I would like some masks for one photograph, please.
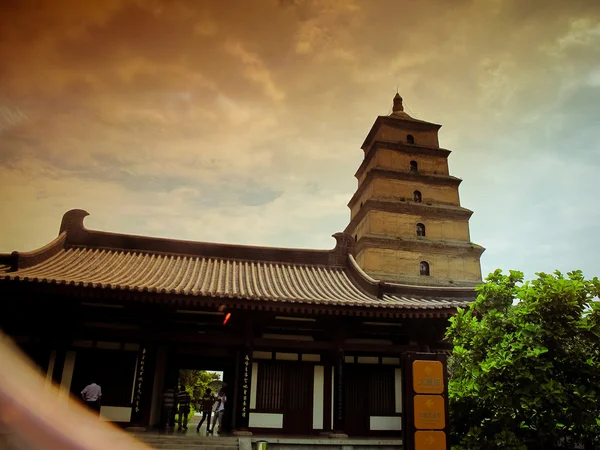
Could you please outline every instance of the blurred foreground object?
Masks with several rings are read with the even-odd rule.
[[[6,335],[0,331],[0,449],[90,450],[94,449],[148,449],[148,447],[113,425],[100,420],[81,404],[69,398],[59,397],[57,387],[49,384],[30,361],[21,352]]]

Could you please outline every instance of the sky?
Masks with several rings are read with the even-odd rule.
[[[91,213],[84,223],[89,229],[190,240],[305,248],[334,248],[333,233],[343,230],[350,219],[347,203],[358,186],[354,174],[364,156],[360,146],[377,116],[389,114],[396,89],[403,95],[406,111],[414,117],[441,124],[440,146],[452,150],[449,160],[451,174],[464,180],[460,188],[461,205],[474,211],[470,224],[472,241],[487,248],[481,259],[484,275],[497,268],[524,271],[528,278],[539,272],[582,270],[587,277],[600,276],[600,211],[598,207],[600,162],[600,3],[596,0],[284,0],[106,0],[99,2],[68,0],[1,0],[0,13],[0,252],[37,249],[56,237],[63,213],[75,207]]]

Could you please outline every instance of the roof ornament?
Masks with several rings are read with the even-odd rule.
[[[399,93],[397,92],[393,99],[393,106],[392,111],[393,113],[398,112],[402,112],[404,111],[403,104],[403,100]]]

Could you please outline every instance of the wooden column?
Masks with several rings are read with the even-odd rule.
[[[236,372],[235,407],[233,421],[233,425],[235,429],[234,435],[239,436],[249,436],[253,434],[248,430],[249,425],[249,417],[251,389],[252,365],[252,355],[253,351],[251,346],[246,346],[238,352]]]
[[[345,406],[344,385],[344,351],[340,346],[335,353],[333,358],[334,374],[334,390],[333,394],[334,398],[333,431],[329,436],[333,438],[344,438],[348,437],[345,431],[345,423],[344,410]]]
[[[52,382],[56,385],[60,385],[66,356],[66,345],[61,343],[56,346],[55,351],[55,355],[53,368],[52,373]]]
[[[247,316],[243,323],[245,345],[237,352],[236,365],[236,376],[234,397],[235,401],[233,420],[234,435],[239,436],[250,436],[253,434],[249,430],[250,401],[251,393],[253,350],[253,340],[254,336],[252,316]]]
[[[133,307],[135,312],[138,313],[137,320],[140,327],[139,340],[140,346],[136,371],[136,376],[134,388],[134,395],[131,418],[131,424],[141,426],[149,426],[150,423],[154,382],[157,360],[157,344],[154,335],[157,325],[161,323],[161,318],[159,313],[142,309],[137,305]]]
[[[152,427],[160,427],[162,423],[166,421],[164,416],[163,405],[164,403],[163,394],[168,383],[168,375],[167,371],[169,356],[169,347],[166,345],[157,345],[156,358],[154,366],[154,377],[152,387],[148,384],[148,388],[152,390],[151,406],[150,410],[149,425]]]
[[[132,407],[131,423],[135,425],[145,426],[149,425],[151,412],[154,376],[156,361],[156,347],[152,344],[147,342],[141,344],[138,359],[135,385],[134,390],[134,399]]]

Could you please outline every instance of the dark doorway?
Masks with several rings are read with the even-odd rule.
[[[349,364],[344,366],[345,374],[345,429],[348,435],[357,436],[367,436],[371,434],[370,427],[370,416],[390,416],[395,415],[395,391],[394,368],[390,366]],[[374,434],[381,434],[381,431],[375,431]]]
[[[102,405],[118,407],[131,407],[132,403],[135,373],[138,355],[136,351],[126,351],[95,349],[77,349],[73,374],[71,382],[71,393],[77,400],[81,398],[80,392],[89,384],[93,382],[97,383],[102,388]]]
[[[213,428],[216,434],[219,428],[214,428],[216,424],[217,413],[220,408],[221,401],[217,399],[222,387],[225,392],[227,391],[227,386],[221,386],[219,382],[223,382],[225,373],[220,370],[202,369],[180,369],[178,375],[179,387],[176,392],[181,392],[182,387],[189,394],[191,399],[190,410],[188,417],[188,422],[192,425],[192,429],[202,422],[200,430],[203,435]],[[204,395],[212,397],[212,408],[209,415],[203,415],[202,410]],[[230,409],[233,399],[225,393],[225,403],[222,405],[225,411]],[[178,417],[179,411],[176,412],[175,422],[178,422]]]
[[[312,425],[314,370],[314,366],[310,364],[299,364],[286,364],[286,390],[287,394],[285,399],[284,416],[284,422],[283,427],[286,433],[306,435],[310,434],[312,429]]]
[[[307,435],[312,432],[313,405],[314,364],[294,361],[279,361],[271,360],[259,362],[256,407],[257,412],[283,414],[283,430],[277,430],[286,434]]]
[[[345,371],[345,406],[344,410],[345,424],[345,428],[348,435],[357,436],[367,436],[369,431],[368,394],[368,367],[356,365],[345,365],[344,369]]]
[[[186,390],[191,394],[191,403],[194,409],[200,409],[200,401],[206,389],[205,383],[200,382],[190,387],[191,381],[197,379],[191,374],[199,372],[219,373],[225,385],[224,389],[227,399],[223,416],[222,433],[230,433],[234,427],[233,420],[235,405],[235,362],[233,356],[229,357],[211,354],[215,352],[195,353],[191,350],[172,354],[169,360],[165,383],[165,387],[173,387],[178,391],[181,385],[188,385]],[[214,412],[211,416],[211,428],[214,420]],[[188,430],[196,432],[195,425]],[[206,422],[202,426],[202,431],[205,432]],[[219,393],[215,390],[213,396]],[[193,418],[200,420],[201,416]]]

